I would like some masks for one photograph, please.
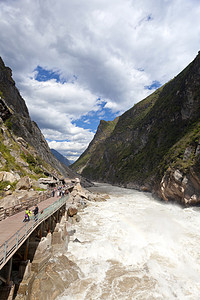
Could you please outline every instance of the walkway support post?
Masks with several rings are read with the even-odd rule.
[[[39,232],[40,236],[39,235],[40,239],[42,238],[43,230],[43,221],[40,225],[40,234]]]
[[[6,282],[7,285],[9,285],[11,276],[12,267],[13,257],[11,257],[11,259],[9,261],[8,270],[8,274]]]
[[[29,236],[28,239],[26,241],[25,250],[24,257],[24,261],[26,261],[28,256],[29,242]]]
[[[50,233],[52,228],[51,227],[51,222],[52,224],[51,219],[53,217],[50,216],[48,220],[48,233]]]

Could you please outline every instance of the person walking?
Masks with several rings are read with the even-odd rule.
[[[29,210],[27,206],[25,212],[25,217],[23,221],[24,222],[26,222],[30,220],[29,217]]]

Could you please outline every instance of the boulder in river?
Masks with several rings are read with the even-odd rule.
[[[72,217],[77,214],[78,211],[77,208],[71,206],[68,208],[67,215],[71,217]]]

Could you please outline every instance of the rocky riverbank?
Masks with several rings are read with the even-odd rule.
[[[70,194],[69,198],[67,202],[65,216],[63,216],[59,224],[57,223],[53,233],[48,233],[44,238],[43,236],[34,255],[33,261],[27,264],[22,281],[21,282],[15,300],[38,300],[42,299],[45,300],[54,299],[63,292],[65,288],[69,286],[71,282],[77,279],[81,272],[78,266],[67,258],[67,250],[69,242],[79,242],[74,235],[75,231],[72,226],[77,222],[81,222],[79,211],[84,209],[87,206],[97,201],[105,201],[110,196],[93,193],[83,188],[78,179],[73,190]]]

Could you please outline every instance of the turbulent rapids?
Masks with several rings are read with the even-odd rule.
[[[200,208],[190,208],[184,209],[177,206],[158,202],[149,194],[131,190],[119,188],[107,185],[100,185],[92,189],[96,191],[109,194],[110,198],[105,202],[92,203],[80,214],[81,222],[73,225],[76,232],[71,241],[66,256],[80,268],[78,279],[72,282],[62,295],[56,300],[109,299],[178,299],[200,299]],[[76,239],[81,242],[71,242]]]

